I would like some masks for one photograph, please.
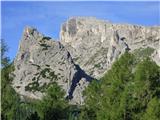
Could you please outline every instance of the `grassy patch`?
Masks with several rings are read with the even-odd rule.
[[[101,67],[100,63],[96,64],[95,63],[94,67],[99,68]]]
[[[52,79],[57,80],[58,77],[57,76],[54,72],[55,71],[49,73],[49,75],[51,80],[53,81],[54,80]]]
[[[40,73],[40,75],[44,78],[46,78],[46,74],[49,73],[50,73],[50,68],[47,68],[43,69]]]
[[[43,47],[42,50],[48,50],[48,49],[50,46],[46,44],[42,43],[39,45]]]
[[[33,76],[32,81],[35,81],[36,79],[36,77],[34,77]]]
[[[41,86],[39,86],[39,81],[41,78],[41,77],[46,79],[50,79],[50,83],[49,84],[54,82],[54,81],[58,79],[58,77],[53,70],[52,72],[50,68],[45,68],[43,69],[38,73],[34,74],[35,75],[32,79],[33,82],[28,84],[29,85],[25,86],[25,90],[28,91],[34,91],[32,92],[37,91],[44,91],[44,89],[48,88],[49,85],[46,83],[45,83]],[[49,67],[49,65],[45,65],[48,67]]]
[[[46,36],[41,39],[43,40],[50,40],[51,38],[52,37],[48,37]]]
[[[39,90],[39,85],[38,81],[34,81],[36,82],[29,83],[26,87],[25,85],[25,91],[35,91]]]

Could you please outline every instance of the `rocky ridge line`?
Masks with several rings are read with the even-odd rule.
[[[127,50],[128,51],[133,52],[136,50],[143,49],[149,47],[155,51],[151,56],[160,66],[160,27],[148,27],[126,24],[114,24],[110,22],[96,19],[91,17],[75,17],[70,19],[62,25],[60,33],[60,41],[56,41],[40,33],[35,29],[27,26],[23,33],[22,38],[17,55],[14,61],[15,70],[13,74],[14,77],[13,84],[14,89],[22,96],[26,96],[30,98],[41,99],[45,94],[44,90],[53,82],[57,82],[66,92],[66,98],[70,99],[70,104],[83,104],[84,98],[82,94],[83,90],[87,87],[89,83],[93,78],[98,79],[108,70],[116,59]]]
[[[15,70],[13,74],[14,75],[14,79],[12,84],[15,90],[22,96],[26,96],[33,99],[40,99],[45,95],[44,91],[48,86],[54,82],[57,82],[66,92],[66,97],[70,99],[73,98],[73,92],[75,88],[77,83],[82,79],[85,81],[83,84],[88,84],[88,83],[92,78],[87,75],[79,66],[74,63],[70,54],[65,48],[59,41],[55,41],[49,37],[45,36],[40,33],[35,29],[30,27],[26,27],[23,34],[21,42],[19,47],[19,51],[14,61]],[[74,99],[70,102],[75,103]],[[77,101],[80,102],[82,101]]]

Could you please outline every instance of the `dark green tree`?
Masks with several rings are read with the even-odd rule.
[[[156,97],[155,97],[151,99],[147,106],[147,108],[145,114],[143,116],[142,120],[159,120],[160,118],[160,99]]]
[[[2,104],[1,109],[1,114],[5,120],[9,120],[14,118],[15,116],[16,111],[19,105],[19,100],[20,102],[19,96],[11,86],[12,79],[9,75],[14,69],[14,68],[13,64],[9,64],[11,65],[8,65],[2,68],[1,73],[1,106]]]
[[[8,47],[3,39],[1,39],[1,66],[4,67],[8,65],[10,60],[9,61],[9,57],[6,56],[6,52],[8,51]]]
[[[25,119],[27,120],[40,120],[40,118],[37,113],[38,112],[35,112],[33,113],[29,116]]]
[[[46,93],[47,93],[46,96],[44,96],[43,100],[39,101],[37,105],[38,109],[37,110],[41,118],[41,119],[48,120],[59,120],[64,119],[66,118],[68,114],[67,115],[67,111],[65,111],[65,108],[69,107],[68,106],[67,101],[65,101],[64,96],[64,91],[56,84],[58,83],[52,83],[54,84],[50,85]]]
[[[133,77],[132,71],[132,67],[133,67],[135,63],[134,58],[130,53],[126,52],[125,54],[121,56],[121,58],[114,63],[112,67],[105,75],[100,81],[93,81],[86,90],[85,95],[86,93],[87,98],[86,98],[85,102],[88,107],[88,109],[94,110],[96,118],[96,119],[100,120],[105,119],[114,119],[112,120],[120,119],[126,117],[126,111],[125,111],[127,103],[125,102],[122,103],[121,101],[126,101],[128,100],[125,100],[125,96],[127,96],[127,92],[125,91],[125,87],[127,86],[129,81],[132,81]],[[124,98],[121,97],[124,96]]]
[[[101,80],[97,82],[97,81],[92,82],[88,87],[85,92],[86,97],[85,102],[86,103],[85,107],[90,110],[93,110],[92,115],[95,115],[95,119],[98,120],[139,120],[144,118],[141,116],[146,116],[149,114],[145,115],[147,111],[152,111],[146,109],[152,109],[150,104],[152,103],[152,100],[155,96],[159,102],[160,98],[160,70],[159,66],[157,66],[155,62],[154,62],[148,58],[146,58],[141,61],[136,61],[134,56],[130,53],[126,53],[120,57],[112,66],[112,67],[104,76]],[[91,119],[87,113],[86,111],[83,115],[83,116],[88,117]],[[160,104],[158,102],[154,102],[155,106]],[[157,113],[157,110],[154,112]]]

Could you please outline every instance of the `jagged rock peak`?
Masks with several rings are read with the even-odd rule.
[[[71,102],[72,104],[78,103],[78,104],[82,103],[82,94],[73,94],[77,91],[75,91],[76,87],[80,81],[83,81],[83,84],[79,84],[79,85],[82,89],[77,92],[81,91],[83,91],[85,87],[92,78],[86,74],[85,73],[78,65],[75,65],[73,60],[70,54],[64,46],[58,41],[53,40],[49,37],[47,37],[40,33],[34,28],[30,27],[26,27],[24,30],[20,44],[19,50],[16,57],[14,61],[15,71],[13,72],[14,76],[14,79],[12,85],[16,92],[23,96],[36,99],[40,99],[45,95],[44,91],[48,86],[54,82],[56,82],[65,90],[67,98],[72,99]]]
[[[29,37],[33,36],[31,37],[35,36],[38,37],[36,36],[40,37],[45,36],[39,32],[38,31],[36,28],[30,26],[26,26],[24,29],[23,33],[23,37]]]
[[[30,34],[31,35],[32,33],[32,36],[34,31],[38,32],[37,29],[30,26],[26,26],[24,29],[24,33],[26,34]]]
[[[160,33],[159,26],[152,27],[148,27],[136,25],[126,24],[117,24],[96,19],[97,18],[84,18],[78,17],[80,18],[72,18],[62,25],[60,35],[60,40],[63,45],[67,48],[75,62],[90,75],[93,77],[101,77],[103,74],[120,55],[126,50],[134,51],[135,49],[144,48],[148,46],[155,49],[156,50],[156,52],[159,47]]]
[[[110,23],[109,21],[101,20],[99,20],[94,17],[71,17],[70,19],[69,17],[69,21],[68,19],[63,25],[62,23],[60,35],[60,39],[63,43],[64,39],[64,37],[74,37],[75,34],[76,36],[77,31],[78,33],[80,29],[82,31],[84,28],[84,31],[89,30],[91,30],[87,32],[88,35],[90,31],[94,32],[96,31],[95,29],[99,30],[98,29],[98,27],[103,27],[104,24]],[[69,42],[70,41],[65,41],[65,42]],[[72,39],[69,40],[71,41]],[[66,33],[68,34],[65,34]]]

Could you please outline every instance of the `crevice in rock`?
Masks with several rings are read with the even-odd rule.
[[[69,92],[68,93],[68,97],[67,95],[66,99],[70,99],[69,100],[73,98],[73,93],[77,85],[82,78],[86,78],[84,79],[88,82],[91,82],[94,78],[85,73],[85,71],[81,69],[79,65],[75,65],[77,70],[77,71],[73,77]]]

